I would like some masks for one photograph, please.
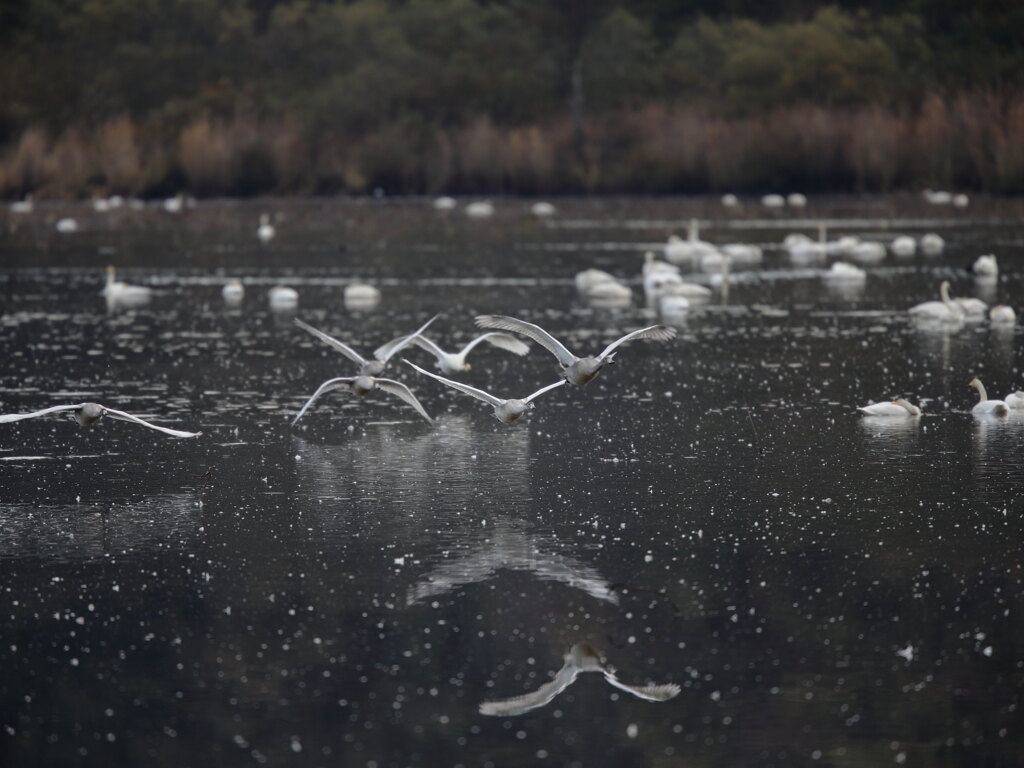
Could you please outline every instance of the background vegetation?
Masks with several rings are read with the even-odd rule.
[[[362,192],[379,187],[391,193],[493,193],[885,190],[948,186],[1012,193],[1024,190],[1024,3],[1008,0],[862,0],[823,5],[803,0],[396,0],[11,0],[0,9],[0,195],[168,194],[183,188],[200,195]]]

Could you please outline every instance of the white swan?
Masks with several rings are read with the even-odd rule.
[[[490,201],[475,201],[466,205],[465,214],[471,218],[487,218],[493,216],[495,212],[495,205]]]
[[[642,274],[646,276],[652,273],[661,272],[673,273],[678,275],[680,271],[678,266],[657,259],[654,251],[646,251],[644,255],[644,263],[642,269]]]
[[[285,310],[297,307],[299,299],[299,293],[294,289],[289,287],[277,285],[272,288],[268,291],[268,297],[271,309],[278,310]]]
[[[972,271],[974,275],[979,276],[993,277],[998,275],[998,266],[996,256],[991,254],[987,254],[978,257],[973,264]]]
[[[411,343],[435,355],[437,366],[441,372],[450,375],[455,375],[471,369],[471,365],[465,361],[467,356],[479,343],[486,342],[494,346],[521,356],[526,355],[530,350],[529,346],[517,338],[508,334],[497,332],[488,332],[477,337],[464,346],[456,353],[447,352],[425,337],[417,335],[412,338]]]
[[[952,203],[953,199],[952,193],[945,191],[934,191],[926,188],[923,193],[925,200],[932,205],[948,205]]]
[[[806,244],[815,242],[809,237],[802,233],[790,233],[784,239],[782,245],[784,249],[788,250],[800,244]]]
[[[56,231],[59,233],[66,234],[78,232],[79,227],[78,223],[74,218],[68,217],[59,219],[56,223]]]
[[[898,398],[890,402],[875,403],[870,405],[856,408],[866,415],[877,417],[898,418],[913,418],[921,416],[921,409],[902,398]]]
[[[761,199],[761,204],[765,207],[775,209],[784,207],[786,203],[786,199],[781,195],[777,194],[766,194]]]
[[[377,389],[397,396],[413,408],[420,415],[429,422],[434,423],[419,401],[408,387],[402,383],[394,380],[363,374],[353,377],[340,377],[325,381],[304,404],[291,423],[295,424],[321,395],[346,386],[357,396],[362,397]]]
[[[576,273],[574,279],[574,283],[578,292],[585,294],[598,285],[602,283],[614,283],[618,282],[617,278],[605,271],[591,268]]]
[[[708,254],[717,253],[718,249],[712,244],[699,238],[699,222],[695,218],[690,220],[687,239],[683,240],[675,235],[670,236],[665,247],[665,256],[671,263],[684,263],[696,261]]]
[[[454,197],[446,196],[441,196],[434,199],[433,204],[433,209],[443,211],[454,210],[457,206],[457,202]]]
[[[94,403],[80,403],[80,404],[56,406],[25,414],[8,414],[0,416],[0,423],[8,423],[37,417],[53,413],[72,411],[77,422],[82,426],[90,426],[98,421],[104,416],[108,416],[113,419],[136,423],[175,437],[185,438],[197,436],[201,433],[176,430],[153,424],[131,414]]]
[[[763,250],[759,247],[754,245],[741,243],[732,243],[723,245],[719,248],[721,252],[731,259],[732,263],[741,266],[749,266],[760,264],[763,259]]]
[[[557,212],[555,206],[549,202],[543,201],[538,201],[533,204],[530,209],[533,216],[541,218],[553,216]]]
[[[501,399],[484,391],[459,382],[453,381],[429,372],[404,359],[403,361],[419,372],[443,383],[450,387],[490,404],[494,409],[494,416],[503,423],[512,423],[520,419],[526,412],[534,407],[533,400],[540,395],[550,390],[561,386],[567,383],[565,379],[561,379],[540,389],[524,398]]]
[[[16,214],[31,214],[34,209],[33,194],[28,194],[23,200],[15,201],[10,204],[10,212]]]
[[[825,225],[819,225],[819,237],[817,243],[806,236],[788,235],[786,240],[789,244],[787,248],[791,261],[797,265],[809,265],[823,260],[828,253],[828,243]]]
[[[1024,409],[1024,391],[1017,391],[1007,395],[1003,400],[1010,409]]]
[[[967,208],[971,202],[967,194],[961,193],[953,196],[952,201],[952,206],[959,208]]]
[[[243,285],[239,279],[232,279],[225,284],[222,288],[222,296],[225,302],[232,305],[240,304],[244,297],[245,290]]]
[[[608,303],[617,306],[627,303],[632,300],[632,289],[616,280],[598,283],[587,290],[583,294],[586,299],[594,300],[599,303]]]
[[[721,203],[724,207],[731,208],[738,207],[740,203],[738,198],[735,194],[727,193],[721,196]]]
[[[184,208],[185,201],[184,196],[180,191],[174,197],[165,199],[163,202],[163,207],[166,212],[176,214],[181,212]]]
[[[1008,325],[1014,324],[1016,320],[1016,314],[1012,307],[1005,305],[996,305],[989,310],[989,319],[993,324]]]
[[[972,414],[980,416],[986,415],[1005,416],[1009,414],[1009,407],[1006,402],[999,400],[992,400],[988,399],[986,390],[984,386],[978,378],[975,378],[970,381],[968,386],[974,387],[978,391],[979,397],[979,401],[972,409]]]
[[[936,233],[927,233],[921,237],[920,243],[923,254],[931,256],[940,254],[943,252],[945,245],[944,239]]]
[[[883,243],[876,241],[860,241],[849,250],[848,255],[853,258],[863,263],[875,263],[884,259],[887,253],[887,249]]]
[[[894,255],[904,257],[913,256],[916,250],[916,242],[913,237],[907,236],[898,236],[890,243],[890,248]]]
[[[137,286],[115,280],[115,268],[111,266],[106,266],[106,283],[101,293],[108,302],[126,304],[147,302],[151,298],[152,289],[145,286]]]
[[[267,243],[274,238],[276,232],[274,227],[270,222],[270,218],[268,214],[264,213],[260,215],[260,223],[257,229],[257,238],[263,243]]]
[[[801,208],[806,207],[808,201],[806,196],[800,193],[792,193],[787,196],[787,204],[791,207]]]
[[[823,274],[823,278],[828,281],[836,281],[863,282],[866,278],[866,273],[863,269],[845,262],[836,262],[832,264],[830,269]]]
[[[924,319],[933,319],[954,322],[962,321],[964,317],[964,310],[949,298],[949,281],[943,281],[940,287],[941,301],[929,301],[916,305],[908,310],[909,314]]]

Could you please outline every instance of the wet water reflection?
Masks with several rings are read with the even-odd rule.
[[[769,246],[762,264],[731,273],[727,303],[719,292],[675,315],[640,299],[642,254],[690,216],[658,201],[562,201],[550,222],[441,220],[405,201],[346,209],[353,229],[338,229],[336,206],[310,202],[263,249],[221,233],[227,212],[201,204],[170,233],[127,232],[117,255],[166,264],[168,268],[124,270],[124,280],[155,288],[149,304],[109,313],[99,292],[109,254],[62,239],[64,253],[37,253],[23,230],[2,235],[13,263],[81,265],[0,270],[0,413],[96,399],[204,433],[182,441],[116,422],[85,430],[44,418],[0,426],[0,606],[4,615],[0,653],[0,764],[21,765],[655,765],[1019,765],[1022,746],[1024,423],[1016,412],[1003,419],[972,419],[974,375],[997,397],[1023,387],[1022,330],[982,322],[922,327],[905,313],[950,278],[954,294],[1014,304],[1024,294],[1021,250],[1003,252],[997,284],[977,287],[958,269],[995,231],[980,223],[945,226],[946,254],[882,258],[859,290],[843,290]],[[593,383],[554,390],[516,425],[502,425],[486,407],[398,365],[387,372],[413,389],[434,425],[394,398],[327,396],[294,427],[289,424],[318,382],[352,373],[351,365],[268,306],[267,290],[280,282],[299,291],[298,317],[371,351],[440,311],[436,336],[453,349],[475,337],[474,314],[501,313],[536,321],[577,350],[601,350],[610,340],[664,318],[680,331],[671,343],[631,342]],[[531,392],[558,376],[554,357],[536,348],[522,358],[480,344],[460,380],[489,391]],[[578,297],[572,275],[589,267],[607,270],[633,289],[630,303],[594,307]],[[712,242],[778,243],[783,222],[728,223],[700,230]],[[924,408],[919,420],[864,418],[855,406],[902,394]],[[384,297],[373,309],[346,307],[342,291],[356,278],[378,286]],[[226,307],[220,292],[229,275],[243,278],[246,290],[237,307]],[[408,359],[434,371],[431,354],[407,348]]]

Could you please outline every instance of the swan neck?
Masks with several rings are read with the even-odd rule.
[[[952,305],[953,303],[950,297],[949,290],[949,286],[948,282],[943,282],[940,287],[940,295],[944,304],[948,306]]]
[[[979,380],[975,380],[974,386],[976,387],[979,393],[980,398],[979,402],[983,402],[988,401],[987,392],[983,384]]]
[[[826,226],[823,224],[819,226],[819,243],[822,245],[826,245],[827,241]]]
[[[695,242],[699,240],[699,221],[695,218],[690,219],[689,234],[689,238],[691,242]]]

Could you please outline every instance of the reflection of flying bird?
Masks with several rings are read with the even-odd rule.
[[[303,416],[306,411],[321,395],[347,385],[356,396],[365,396],[375,389],[379,389],[396,396],[400,398],[412,407],[429,422],[433,421],[415,396],[406,385],[394,380],[364,375],[353,377],[343,377],[331,379],[324,382],[306,402],[292,421],[293,426]]]
[[[618,603],[618,596],[606,579],[594,568],[559,550],[565,546],[552,536],[543,534],[528,534],[510,525],[499,524],[495,531],[465,556],[452,556],[431,571],[409,590],[407,597],[408,604],[449,593],[466,585],[481,583],[490,579],[500,570],[528,572],[543,580],[562,584],[582,591],[596,599],[614,604]]]
[[[90,426],[105,416],[115,419],[139,424],[175,437],[187,438],[196,436],[201,433],[176,430],[155,425],[129,413],[113,409],[94,403],[82,403],[80,404],[56,406],[25,414],[14,414],[0,415],[0,423],[9,423],[54,413],[65,412],[72,412],[77,422],[83,426]]]
[[[374,359],[368,360],[364,358],[352,348],[339,340],[315,328],[296,318],[294,322],[298,326],[340,352],[360,367],[359,374],[363,376],[377,376],[383,372],[390,359],[399,351],[408,345],[434,321],[435,315],[412,334],[396,338],[376,349],[373,354]]]
[[[631,686],[618,681],[613,669],[605,664],[597,651],[587,643],[576,643],[564,657],[565,663],[552,680],[534,691],[517,697],[483,702],[479,708],[481,714],[493,716],[517,716],[546,705],[573,683],[581,672],[601,672],[608,683],[639,698],[649,701],[665,701],[673,698],[680,693],[680,686],[673,683],[659,685]]]
[[[512,317],[493,315],[476,316],[476,323],[479,327],[518,332],[532,339],[556,356],[561,366],[567,382],[574,384],[583,385],[594,379],[606,363],[614,363],[615,350],[623,343],[636,339],[669,340],[675,337],[677,333],[676,329],[662,325],[655,325],[634,331],[611,343],[596,357],[578,357],[571,352],[560,342],[539,326]]]
[[[437,367],[444,373],[451,375],[457,374],[470,369],[470,365],[465,361],[468,354],[479,344],[485,341],[492,345],[520,356],[529,353],[529,346],[518,339],[508,334],[496,332],[491,332],[480,335],[467,344],[457,353],[448,353],[441,349],[438,345],[422,336],[414,336],[409,342],[435,355],[437,362]]]
[[[402,360],[419,372],[443,383],[450,387],[483,401],[493,406],[495,416],[503,423],[511,423],[518,420],[527,411],[534,407],[532,400],[551,389],[564,385],[566,381],[560,380],[541,389],[522,399],[501,399],[481,390],[462,383],[453,381],[426,371],[407,360]]]

